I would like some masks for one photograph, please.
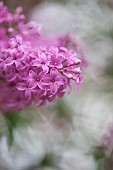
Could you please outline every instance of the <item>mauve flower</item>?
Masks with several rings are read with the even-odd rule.
[[[15,38],[11,38],[9,41],[9,45],[13,48],[15,48],[19,46],[20,44],[21,46],[22,41],[22,37],[20,36],[16,36]]]
[[[44,73],[48,73],[49,70],[47,57],[45,53],[39,51],[38,55],[36,59],[36,61],[35,59],[32,63],[32,66],[41,67]]]
[[[38,107],[42,107],[46,105],[48,101],[51,103],[55,102],[57,99],[57,97],[62,98],[64,96],[65,92],[64,91],[65,88],[62,84],[58,89],[57,93],[53,95],[50,90],[45,91],[45,94],[43,90],[39,95],[39,97],[41,101],[38,106]]]
[[[32,90],[33,89],[38,86],[40,89],[44,89],[44,85],[42,84],[41,79],[42,79],[44,75],[43,72],[41,72],[37,74],[32,70],[30,70],[29,75],[30,80],[29,78],[30,81],[29,86]]]
[[[49,66],[52,67],[54,67],[59,69],[63,67],[62,64],[63,60],[62,56],[58,56],[54,54],[53,55],[52,54],[49,62]]]
[[[18,53],[17,49],[15,48],[11,48],[13,49],[9,49],[7,56],[8,56],[6,60],[5,59],[5,63],[8,67],[9,66],[13,64],[15,64],[16,68],[16,69],[20,70],[18,69],[24,69],[24,67],[26,66],[22,65],[22,61],[24,57],[24,52],[23,51]]]
[[[54,102],[57,100],[57,97],[62,98],[64,96],[65,92],[64,93],[65,87],[66,86],[61,85],[58,89],[56,93],[57,94],[51,95],[50,94],[48,98],[47,98],[49,102],[53,103]],[[51,94],[50,90],[49,93]]]
[[[46,90],[48,91],[42,91],[39,95],[40,101],[42,101],[38,104],[38,108],[39,106],[40,108],[46,105],[48,101],[51,102],[51,103],[56,101],[56,96],[51,94],[50,90]]]
[[[60,85],[64,84],[64,79],[59,77],[59,75],[57,69],[51,69],[50,71],[50,75],[48,76],[44,76],[46,77],[42,78],[41,82],[43,83],[41,84],[48,85],[50,86],[50,90],[52,94],[55,94],[56,93],[58,89],[58,85]]]

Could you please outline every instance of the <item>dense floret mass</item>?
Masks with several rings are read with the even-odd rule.
[[[25,17],[22,13],[22,9],[20,7],[15,10],[14,14],[11,14],[5,6],[1,2],[0,5],[0,58],[0,108],[3,112],[7,112],[11,110],[21,110],[29,106],[33,105],[44,106],[48,102],[55,102],[58,98],[62,98],[66,92],[66,90],[70,91],[71,87],[71,82],[74,81],[80,90],[80,84],[82,80],[81,70],[82,64],[82,58],[80,54],[76,49],[72,50],[69,49],[66,44],[67,40],[65,36],[61,38],[44,38],[40,33],[40,26],[33,23],[25,23]]]

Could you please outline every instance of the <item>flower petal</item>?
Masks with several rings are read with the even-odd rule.
[[[51,62],[53,63],[57,61],[56,56],[57,55],[51,55]]]
[[[32,70],[30,70],[29,73],[29,77],[33,79],[36,79],[37,78],[37,74]]]
[[[46,74],[48,73],[49,69],[49,67],[45,65],[42,65],[43,72]]]
[[[42,84],[42,83],[38,81],[37,84],[39,88],[43,90],[44,88],[45,90],[45,86],[43,85]]]
[[[25,91],[25,98],[28,100],[32,99],[31,98],[31,90],[27,89]]]
[[[26,90],[27,86],[25,83],[18,83],[16,87],[17,87],[18,90],[22,91]]]
[[[17,43],[20,44],[22,43],[22,37],[18,35],[17,34],[16,39]]]
[[[64,96],[65,92],[57,92],[57,96],[60,98],[62,98]]]
[[[12,48],[14,49],[9,50],[9,55],[12,57],[16,57],[17,56],[17,52],[16,48]]]
[[[62,63],[63,59],[63,57],[59,55],[57,56],[57,60],[59,64]]]
[[[58,89],[58,87],[56,83],[52,83],[50,86],[50,90],[53,95],[55,95]]]
[[[8,65],[12,65],[15,61],[15,59],[14,61],[12,57],[8,57],[5,61],[5,64]]]
[[[18,61],[19,60],[22,60],[24,57],[24,52],[20,52],[17,56]]]
[[[53,102],[55,102],[57,98],[56,99],[56,95],[54,95],[50,97],[47,97],[47,100],[52,103]]]
[[[11,38],[9,41],[9,43],[12,47],[16,47],[17,46],[17,42],[15,38]]]
[[[19,70],[24,70],[26,67],[26,65],[23,65],[21,61],[19,61],[15,60],[16,69]]]
[[[15,73],[14,75],[13,73],[8,75],[7,76],[8,81],[13,81],[17,78],[18,74]]]
[[[33,82],[33,79],[29,84],[28,86],[30,89],[34,89],[38,84],[38,83],[39,82],[34,80]]]
[[[63,83],[64,85],[64,79],[62,78],[56,78],[55,80],[57,83],[62,85]]]
[[[45,54],[46,53],[40,52],[39,51],[38,56],[40,59],[40,61],[46,62],[47,58]]]
[[[0,65],[0,71],[4,71],[6,67],[5,63],[3,62],[1,62]]]
[[[35,66],[40,67],[41,65],[41,64],[40,60],[36,59],[38,60],[34,60],[32,63],[32,66]]]
[[[59,49],[55,46],[51,46],[53,47],[50,47],[49,51],[53,54],[57,55],[59,51]]]
[[[49,77],[42,78],[41,83],[45,85],[49,85],[53,82],[51,82],[51,78],[48,76]]]
[[[81,73],[80,67],[74,69],[75,73],[76,74],[80,73],[79,74]]]
[[[50,73],[51,77],[55,79],[57,76],[58,78],[58,73],[57,69],[51,69]]]
[[[0,61],[4,61],[4,56],[1,52],[0,55]]]
[[[58,63],[56,67],[59,69],[60,69],[64,66],[63,65]]]
[[[40,108],[46,105],[47,101],[46,99],[43,99],[39,105],[38,104],[38,108]]]

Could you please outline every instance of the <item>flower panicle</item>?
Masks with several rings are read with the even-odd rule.
[[[56,38],[56,40],[52,40],[49,38],[44,39],[39,30],[40,30],[39,26],[33,23],[25,23],[25,17],[22,13],[22,8],[17,8],[14,15],[8,12],[8,9],[0,2],[0,8],[2,12],[0,14],[0,42],[2,42],[0,46],[0,89],[2,92],[0,98],[0,106],[4,113],[10,110],[21,110],[27,107],[35,104],[39,107],[43,106],[49,102],[55,102],[58,98],[62,98],[65,94],[67,90],[70,91],[71,89],[71,83],[73,80],[80,90],[80,85],[83,79],[81,67],[82,59],[76,50],[71,50],[64,46],[64,42],[60,41]],[[3,26],[3,22],[7,23],[6,26]],[[8,96],[6,98],[6,91]],[[9,34],[6,33],[9,31]]]

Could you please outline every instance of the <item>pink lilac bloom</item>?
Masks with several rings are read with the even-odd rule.
[[[39,51],[38,55],[36,59],[37,60],[34,60],[32,64],[34,65],[32,66],[41,67],[43,71],[45,74],[48,73],[49,69],[48,64],[48,60],[46,54],[43,52],[41,52]]]
[[[0,108],[2,113],[7,113],[13,110],[22,110],[27,107],[34,105],[41,107],[49,103],[55,102],[59,98],[63,98],[67,91],[71,91],[71,82],[74,81],[79,91],[80,89],[80,85],[83,79],[82,73],[83,65],[84,55],[70,36],[54,37],[55,38],[48,37],[44,37],[40,32],[40,26],[32,22],[28,23],[25,22],[25,17],[21,7],[16,9],[13,14],[9,12],[7,6],[6,8],[2,2],[0,2],[0,57]]]
[[[58,87],[58,85],[60,85],[64,84],[64,82],[63,78],[59,77],[59,73],[57,69],[53,69],[53,67],[50,71],[50,74],[46,76],[44,76],[44,79],[43,77],[41,81],[43,85],[44,84],[45,86],[49,86],[50,90],[53,95],[57,93]]]
[[[30,70],[29,75],[29,82],[30,80],[29,86],[32,90],[33,89],[38,86],[40,89],[44,89],[45,88],[41,82],[41,80],[44,76],[44,74],[42,70],[40,73],[35,72],[32,70]]]

